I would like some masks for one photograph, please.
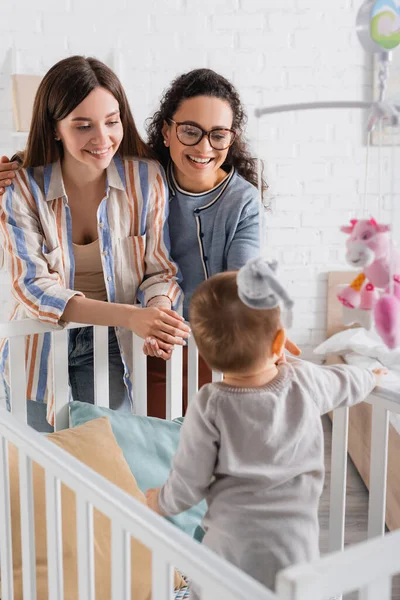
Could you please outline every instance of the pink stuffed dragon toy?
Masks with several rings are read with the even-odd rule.
[[[355,309],[353,322],[363,321],[360,311],[373,311],[374,315],[376,330],[389,348],[393,348],[400,344],[400,254],[393,245],[389,234],[390,226],[377,223],[374,218],[367,220],[351,220],[349,226],[341,227],[341,231],[350,235],[346,244],[347,249],[346,260],[351,266],[361,268],[362,272],[354,279],[350,285],[343,288],[338,294],[338,299],[349,313],[348,309]],[[390,293],[390,272],[394,278],[393,293]]]

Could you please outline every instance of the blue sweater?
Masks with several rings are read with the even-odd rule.
[[[183,315],[187,320],[189,316],[189,305],[192,294],[198,285],[207,278],[220,272],[239,269],[250,259],[259,255],[259,205],[258,190],[243,178],[233,169],[217,187],[205,193],[195,194],[187,192],[178,187],[170,166],[167,173],[167,177],[170,189],[169,220],[169,228],[171,240],[171,257],[179,266],[182,277],[181,287],[184,293]]]

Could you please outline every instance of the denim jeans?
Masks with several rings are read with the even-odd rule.
[[[69,366],[69,381],[72,400],[94,404],[94,370],[93,347],[93,331],[91,327],[71,330],[69,336],[68,360]],[[124,369],[116,336],[113,328],[109,328],[109,405],[111,409],[127,412],[131,412],[131,405],[124,381]],[[41,432],[52,432],[53,428],[46,422],[46,415],[47,407],[45,403],[34,401],[27,399],[27,415],[28,425]],[[10,411],[10,391],[8,385],[4,382],[7,407]]]

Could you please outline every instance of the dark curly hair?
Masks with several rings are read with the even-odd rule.
[[[247,121],[247,116],[241,103],[239,95],[236,89],[226,78],[209,69],[204,68],[193,70],[176,78],[162,96],[159,110],[149,119],[147,124],[148,144],[157,155],[165,169],[170,159],[169,149],[164,145],[164,139],[162,133],[164,122],[173,117],[182,102],[186,99],[201,96],[209,96],[219,98],[228,102],[233,112],[233,119],[232,128],[236,133],[236,138],[228,153],[222,168],[227,171],[233,166],[242,177],[258,188],[257,160],[250,155],[244,135],[244,128]],[[267,185],[262,175],[262,192],[267,191]]]

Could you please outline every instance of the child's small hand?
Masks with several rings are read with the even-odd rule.
[[[385,368],[378,368],[371,371],[374,373],[376,380],[376,385],[379,385],[383,377],[383,376],[388,374],[388,370]]]
[[[170,359],[172,355],[173,346],[150,337],[145,339],[143,351],[146,356],[155,357],[161,358],[166,361]]]
[[[159,515],[164,516],[164,515],[160,508],[158,498],[159,498],[160,488],[151,488],[146,491],[145,497],[146,495],[146,502],[148,507]]]

